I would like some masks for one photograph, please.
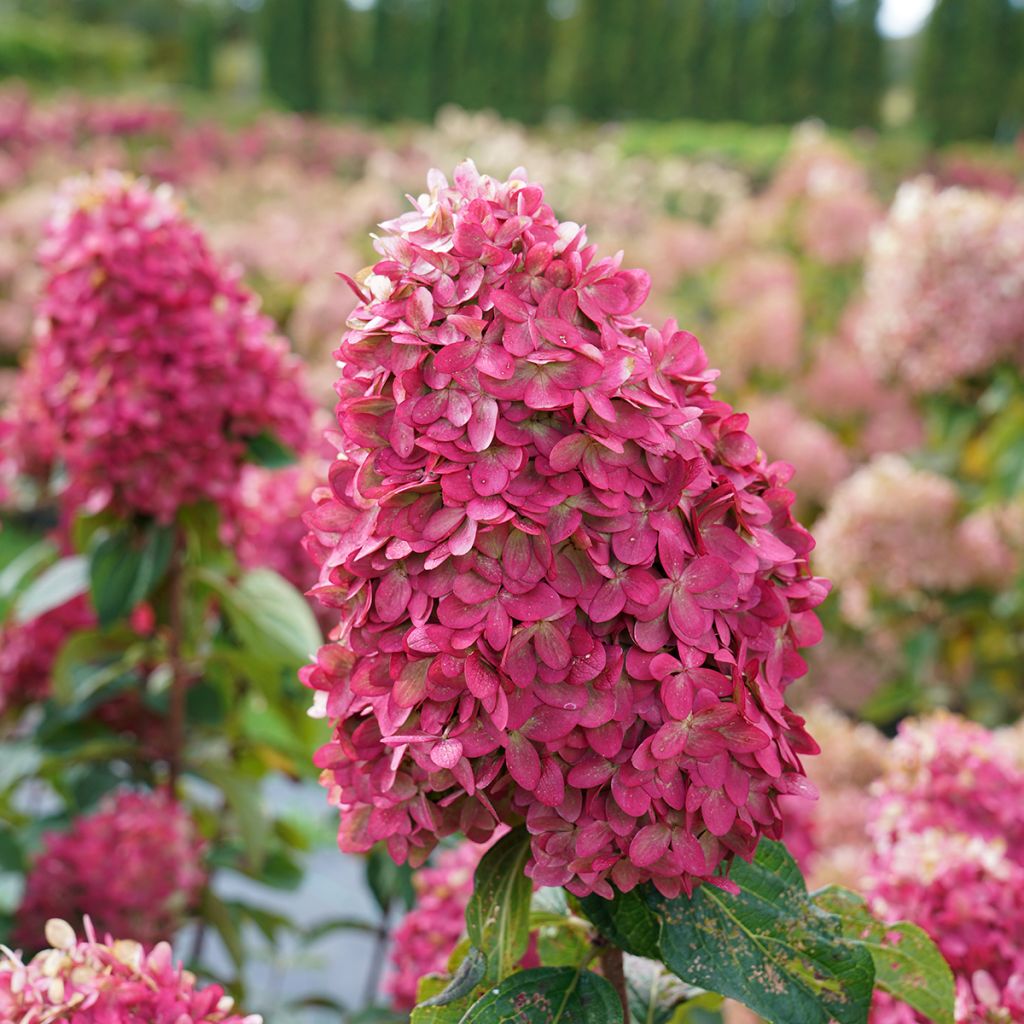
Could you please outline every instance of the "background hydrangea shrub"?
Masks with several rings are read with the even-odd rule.
[[[111,173],[69,182],[48,225],[39,258],[47,278],[38,311],[36,348],[18,400],[34,431],[53,439],[50,446],[75,502],[94,511],[113,505],[118,513],[143,513],[169,522],[178,508],[204,499],[225,502],[237,486],[248,442],[266,435],[298,449],[306,442],[311,407],[302,386],[300,366],[237,277],[214,259],[199,231],[189,223],[169,188]]]
[[[28,872],[25,891],[16,914],[15,942],[32,951],[43,945],[45,923],[58,914],[78,924],[88,916],[100,930],[150,946],[172,937],[195,908],[207,876],[203,862],[204,846],[186,809],[163,794],[125,791],[110,799],[94,813],[77,818],[68,831],[45,834],[43,848]]]
[[[23,1024],[46,1024],[62,1020],[72,1024],[132,1024],[141,1020],[157,1024],[262,1024],[262,1017],[237,1013],[232,1000],[218,984],[199,989],[195,976],[174,963],[171,947],[164,941],[147,951],[140,943],[130,940],[98,939],[91,923],[85,922],[85,938],[79,940],[69,923],[53,918],[46,924],[46,940],[49,946],[27,962],[7,949],[0,951],[0,1009],[5,1019]]]
[[[784,699],[785,687],[805,670],[798,650],[820,636],[814,609],[828,590],[807,568],[812,539],[791,515],[790,466],[767,462],[746,430],[747,418],[713,396],[715,379],[698,341],[671,321],[659,331],[635,315],[650,290],[648,276],[597,255],[579,224],[559,221],[521,170],[499,183],[466,164],[459,166],[452,186],[436,171],[412,211],[384,224],[379,261],[353,284],[361,296],[338,352],[340,455],[310,514],[308,547],[321,568],[314,594],[339,613],[333,639],[302,676],[315,694],[315,712],[336,721],[334,740],[317,754],[331,800],[340,807],[342,849],[365,850],[383,838],[395,859],[421,861],[440,837],[459,831],[480,842],[501,823],[525,819],[533,841],[527,872],[536,883],[609,896],[647,880],[672,897],[704,881],[728,887],[721,868],[735,853],[750,858],[760,836],[781,836],[780,794],[810,792],[799,757],[817,749]]]

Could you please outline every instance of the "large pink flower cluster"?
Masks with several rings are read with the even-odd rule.
[[[363,295],[339,349],[341,454],[315,499],[309,546],[322,570],[314,593],[340,613],[335,639],[303,673],[318,712],[336,721],[334,739],[316,755],[332,800],[341,808],[340,843],[352,851],[385,839],[394,858],[421,861],[440,837],[459,831],[484,841],[500,822],[525,821],[533,840],[527,871],[536,883],[607,895],[649,879],[672,897],[704,880],[727,886],[721,868],[735,854],[750,857],[761,835],[781,835],[778,795],[806,789],[800,756],[817,748],[783,698],[786,685],[805,670],[797,648],[815,642],[821,629],[813,610],[828,590],[806,567],[813,539],[791,516],[790,466],[767,462],[746,430],[747,418],[715,398],[706,358],[696,339],[670,321],[659,331],[635,315],[648,292],[648,275],[597,257],[578,224],[559,221],[521,170],[499,183],[464,163],[451,186],[435,171],[413,211],[385,224],[378,263],[359,279]]]
[[[408,1010],[416,1005],[418,982],[427,974],[445,972],[451,954],[465,930],[465,912],[472,895],[474,872],[487,846],[462,841],[458,846],[441,851],[433,865],[423,867],[412,876],[417,903],[404,917],[393,935],[390,956],[391,972],[385,985],[396,1009]]]
[[[180,506],[204,499],[224,501],[237,485],[249,439],[267,433],[296,448],[306,441],[311,406],[303,391],[299,365],[235,277],[214,261],[199,231],[187,221],[170,192],[112,173],[68,183],[39,255],[48,278],[39,310],[39,332],[32,373],[25,378],[25,402],[36,420],[43,409],[73,500],[94,510],[112,504],[122,513],[143,513],[169,520]]]
[[[867,886],[877,910],[887,919],[910,919],[929,932],[954,970],[958,988],[957,1021],[961,1024],[1005,1024],[1022,1019],[1024,1011],[1024,775],[1007,748],[983,727],[944,713],[923,721],[904,724],[890,748],[886,774],[876,788],[876,805],[870,831],[876,848]],[[912,1013],[883,1001],[875,1019],[878,1024],[918,1021]]]
[[[49,946],[27,962],[8,950],[0,951],[0,1019],[21,1024],[139,1024],[262,1024],[261,1016],[236,1013],[233,1001],[218,984],[199,989],[195,977],[174,963],[171,947],[163,941],[149,951],[133,940],[98,940],[90,921],[85,921],[85,939],[78,940],[72,927],[62,919],[52,919],[46,923],[46,940]]]
[[[75,820],[69,831],[46,834],[43,849],[28,872],[24,896],[16,914],[15,940],[30,950],[41,947],[45,922],[57,915],[77,922],[87,915],[102,929],[149,945],[171,937],[194,907],[206,878],[202,860],[204,846],[187,811],[162,794],[124,791],[93,813]]]
[[[900,454],[881,455],[860,468],[836,488],[825,514],[814,527],[818,542],[816,565],[838,584],[843,616],[856,625],[869,623],[875,599],[915,600],[924,592],[957,592],[973,584],[988,582],[992,575],[987,556],[981,560],[977,524],[967,528],[964,506],[954,481],[939,474],[916,467]]]
[[[49,695],[53,665],[65,641],[74,631],[94,625],[95,615],[85,597],[79,597],[24,623],[10,623],[0,628],[0,713],[44,699]]]
[[[924,178],[901,186],[883,227],[874,236],[866,266],[865,285],[866,305],[858,333],[859,342],[874,364],[901,377],[914,391],[931,392],[947,389],[958,380],[982,374],[1000,360],[1019,359],[1024,355],[1024,199],[954,188],[938,190]]]

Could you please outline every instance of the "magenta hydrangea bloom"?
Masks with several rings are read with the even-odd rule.
[[[0,714],[49,697],[53,665],[64,643],[73,632],[95,625],[95,614],[83,595],[24,623],[10,623],[0,628]]]
[[[983,727],[945,713],[903,724],[887,760],[888,771],[876,786],[874,816],[869,827],[875,846],[866,887],[877,912],[887,920],[908,919],[929,932],[953,970],[957,983],[957,1024],[1007,1024],[1023,1019],[1024,1007],[1024,775],[1009,752]],[[873,1014],[873,1024],[923,1024],[924,1018],[884,997]]]
[[[9,950],[0,950],[0,1019],[25,1024],[136,1024],[145,1020],[146,1024],[263,1024],[260,1015],[240,1015],[220,985],[198,988],[195,976],[175,964],[170,946],[162,941],[148,952],[137,942],[129,940],[98,940],[90,921],[85,921],[85,939],[78,940],[72,927],[62,919],[52,919],[46,923],[46,948],[26,963]]]
[[[46,920],[57,915],[78,923],[87,915],[102,929],[149,946],[174,935],[196,903],[207,876],[202,861],[204,846],[187,811],[163,794],[124,791],[93,813],[76,820],[67,832],[52,832],[45,835],[43,849],[28,872],[24,895],[15,916],[15,941],[30,950],[42,947]]]
[[[440,836],[459,832],[484,841],[499,824],[525,821],[533,840],[527,871],[535,883],[609,895],[650,879],[670,897],[707,880],[723,886],[722,867],[734,855],[751,857],[760,835],[780,836],[779,794],[808,791],[799,755],[818,749],[784,699],[786,685],[805,670],[797,649],[819,639],[816,607],[828,586],[807,571],[812,538],[791,516],[790,466],[767,462],[746,430],[748,419],[714,397],[713,372],[697,340],[670,321],[658,331],[636,315],[650,288],[644,271],[620,269],[619,257],[599,259],[578,224],[557,221],[539,188],[517,170],[506,183],[483,177],[468,163],[457,168],[453,187],[436,171],[413,211],[385,224],[378,263],[360,277],[361,296],[338,352],[340,453],[310,515],[309,547],[321,570],[315,594],[339,613],[333,639],[302,676],[316,692],[314,712],[335,720],[335,738],[316,755],[332,800],[341,808],[340,845],[358,851],[385,839],[393,857],[421,862]]]
[[[47,435],[56,438],[54,454],[64,467],[70,497],[93,510],[112,504],[121,514],[142,513],[169,520],[180,506],[206,499],[223,502],[236,486],[246,452],[246,440],[266,433],[295,448],[306,442],[311,407],[300,380],[300,365],[233,272],[229,272],[212,257],[200,232],[187,221],[166,185],[151,190],[144,182],[112,173],[67,184],[39,255],[48,279],[40,306],[34,372],[26,378],[22,402],[37,425],[43,419]]]

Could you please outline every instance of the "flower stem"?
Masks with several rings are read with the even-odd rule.
[[[625,1024],[629,1024],[630,1014],[623,960],[622,950],[612,945],[603,945],[599,953],[602,974],[605,978],[615,989],[619,997],[623,1011],[623,1019]]]
[[[168,571],[169,623],[168,653],[171,671],[170,703],[168,728],[170,745],[169,762],[169,787],[171,795],[176,798],[177,785],[182,769],[186,724],[186,698],[188,681],[182,651],[185,611],[184,551],[181,533],[177,530]]]

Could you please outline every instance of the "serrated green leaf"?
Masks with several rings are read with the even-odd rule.
[[[782,844],[762,839],[753,864],[736,860],[730,875],[742,891],[736,896],[704,884],[690,898],[666,899],[652,889],[646,890],[647,901],[662,923],[660,946],[663,960],[683,981],[739,1000],[773,1024],[830,1024],[867,1024],[874,979],[874,966],[869,951],[844,941],[840,918],[817,907],[809,897],[799,869]]]
[[[910,1006],[935,1024],[954,1024],[955,983],[952,972],[936,946],[924,930],[909,922],[883,923],[872,915],[864,898],[856,893],[838,886],[829,886],[811,895],[815,904],[841,920],[844,934],[848,940],[867,949],[874,961],[876,985]]]
[[[470,995],[444,1005],[428,1005],[432,999],[444,991],[450,980],[446,977],[434,974],[421,977],[417,990],[418,1005],[411,1011],[410,1024],[459,1024],[468,1009],[483,992],[477,991]]]
[[[241,973],[244,963],[244,949],[239,927],[230,907],[210,890],[206,889],[202,894],[200,907],[202,918],[213,926],[223,943],[237,971]]]
[[[234,587],[226,578],[210,573],[200,574],[203,581],[212,586],[223,599],[225,611],[232,628],[241,643],[249,652],[275,663],[293,667],[303,664],[323,644],[323,636],[310,607],[300,592],[277,573],[264,567],[246,572]]]
[[[517,972],[490,989],[468,1009],[458,1024],[597,1024],[623,1024],[622,1004],[613,987],[603,978],[589,971],[565,967],[540,967]]]
[[[624,970],[631,1015],[638,1024],[671,1024],[678,1016],[679,1007],[689,1004],[692,1008],[699,999],[707,1006],[722,1001],[720,996],[699,992],[682,982],[659,962],[626,954],[624,958]]]
[[[529,925],[532,885],[525,873],[525,866],[530,853],[529,836],[524,826],[510,832],[489,849],[480,862],[474,876],[474,890],[466,912],[467,932],[473,945],[488,955],[488,980],[499,981],[513,972],[526,951],[529,940]]]
[[[371,892],[382,912],[386,914],[397,904],[402,903],[407,909],[412,907],[415,901],[415,893],[412,883],[413,871],[408,863],[399,865],[393,861],[384,845],[380,844],[374,847],[366,857],[366,879]]]
[[[126,528],[97,532],[90,547],[89,560],[89,581],[92,598],[101,626],[108,626],[129,613],[139,602],[149,595],[165,574],[169,565],[174,542],[174,527],[152,524],[140,532]]]
[[[601,933],[615,945],[633,955],[660,961],[661,955],[658,945],[660,922],[648,903],[641,889],[634,889],[626,893],[617,893],[611,901],[592,894],[580,900],[583,910]]]
[[[15,602],[14,611],[14,621],[21,623],[27,622],[66,603],[76,597],[86,593],[89,588],[88,562],[84,556],[71,556],[57,561],[32,581],[21,593]]]
[[[448,984],[443,990],[420,1004],[423,1007],[445,1006],[469,996],[483,980],[487,972],[487,956],[476,947],[470,947]]]

